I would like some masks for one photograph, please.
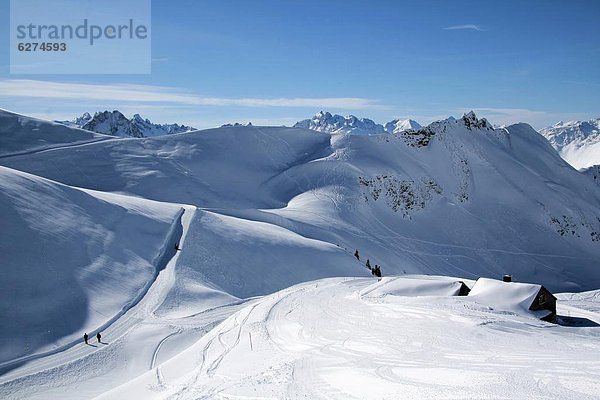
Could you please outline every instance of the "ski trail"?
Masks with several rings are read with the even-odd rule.
[[[238,323],[236,318],[236,324],[229,330],[225,332],[221,332],[217,337],[219,342],[222,344],[225,349],[217,358],[215,361],[213,361],[206,371],[207,375],[212,375],[229,352],[239,344],[241,338],[241,334],[244,327],[252,312],[257,306],[259,304],[256,304],[250,307],[245,317]],[[229,345],[224,341],[223,336],[230,332],[236,328],[238,328],[235,340],[233,344]]]
[[[31,155],[42,153],[50,151],[76,148],[91,145],[96,143],[115,140],[124,140],[120,138],[109,137],[101,138],[83,141],[79,141],[71,144],[60,144],[47,146],[9,154],[0,155],[0,159],[4,159],[22,156]]]
[[[181,334],[183,331],[181,328],[176,331],[168,335],[161,340],[154,350],[150,366],[149,370],[155,368],[158,355],[159,352],[164,343],[173,336]]]

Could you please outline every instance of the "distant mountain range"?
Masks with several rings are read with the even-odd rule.
[[[135,137],[139,138],[190,132],[198,129],[189,126],[174,124],[154,124],[150,120],[142,118],[139,114],[135,114],[130,120],[118,110],[113,111],[108,111],[96,112],[93,116],[86,112],[81,116],[69,121],[56,121],[71,127],[75,127],[94,132],[119,137]]]
[[[332,114],[328,112],[320,111],[311,118],[297,122],[293,127],[313,130],[333,134],[339,134],[344,133],[348,134],[367,135],[386,133],[396,133],[412,129],[420,129],[421,125],[415,121],[410,119],[403,119],[405,120],[396,119],[383,125],[375,123],[373,120],[366,118],[359,118],[353,115],[345,117],[337,114]]]
[[[540,130],[539,132],[546,138],[565,160],[578,169],[584,168],[600,164],[600,119],[592,119],[585,121],[575,121],[563,122],[561,121],[554,125]]]
[[[539,133],[544,136],[566,161],[577,169],[587,168],[596,165],[600,165],[600,119],[592,119],[585,121],[579,121],[559,122],[554,125],[540,130]],[[412,130],[417,131],[423,128],[419,123],[411,119],[396,119],[384,124],[379,124],[368,118],[359,118],[353,115],[345,117],[337,114],[332,114],[321,110],[311,118],[297,122],[293,127],[313,130],[333,134],[370,135],[388,133],[399,133]]]
[[[567,162],[577,169],[587,168],[596,165],[600,165],[600,119],[592,119],[585,121],[579,121],[559,122],[552,126],[541,129],[539,133],[544,136]],[[93,116],[87,112],[81,116],[69,121],[55,121],[70,127],[75,127],[97,133],[120,137],[148,137],[190,132],[198,129],[189,126],[176,124],[155,124],[137,114],[129,119],[119,111],[98,111]],[[412,130],[417,131],[423,128],[419,123],[411,119],[395,119],[384,124],[379,124],[368,118],[360,118],[353,115],[345,116],[324,111],[320,111],[311,118],[298,121],[293,127],[334,134],[371,135],[390,133],[400,133]],[[251,125],[252,124],[224,124],[222,127]]]

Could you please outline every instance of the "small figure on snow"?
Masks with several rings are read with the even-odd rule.
[[[379,265],[375,265],[375,266],[372,270],[372,275],[376,276],[377,277],[381,278],[381,270]]]
[[[84,339],[85,344],[87,345],[88,343],[88,338],[89,338],[87,333],[84,333],[83,337]]]
[[[371,263],[370,265],[370,261],[368,258],[366,262],[366,267],[370,270],[372,270]]]
[[[101,334],[99,331],[96,336],[98,341],[98,343],[102,343],[101,340]]]
[[[356,260],[360,260],[360,258],[358,250],[356,248],[356,250],[354,254],[354,256],[358,259]]]
[[[174,247],[174,248],[176,251],[180,251],[181,249],[179,247],[179,243],[176,243]]]

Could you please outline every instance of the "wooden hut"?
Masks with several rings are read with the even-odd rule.
[[[471,297],[479,303],[486,305],[494,309],[513,312],[520,314],[528,314],[547,321],[553,321],[556,316],[556,297],[542,285],[538,284],[521,283],[513,282],[511,275],[505,275],[502,281],[484,278],[479,278],[469,293],[469,297]]]

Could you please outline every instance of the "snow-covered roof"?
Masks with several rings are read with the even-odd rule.
[[[458,295],[463,283],[461,279],[436,276],[430,276],[417,275],[413,276],[385,277],[380,281],[369,286],[362,291],[360,295],[368,297],[401,296],[406,297],[429,296],[454,296]]]
[[[469,298],[473,299],[478,303],[488,306],[495,310],[507,311],[519,314],[533,315],[538,318],[542,318],[548,315],[551,311],[545,310],[533,311],[529,309],[543,285],[526,283],[508,282],[485,278],[479,278],[476,282],[469,294]]]

